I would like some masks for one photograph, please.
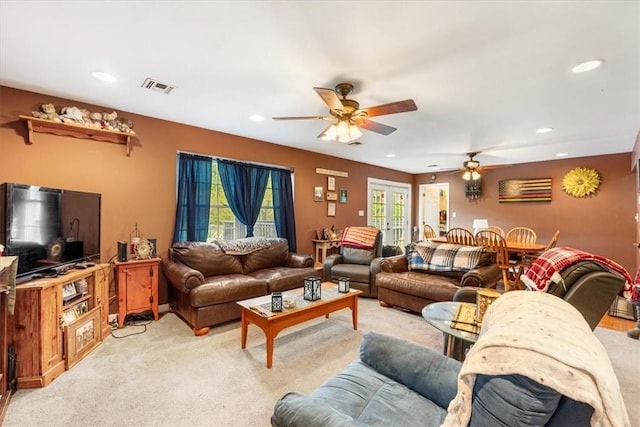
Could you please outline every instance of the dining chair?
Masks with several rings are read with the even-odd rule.
[[[475,238],[476,244],[479,246],[483,246],[489,250],[496,253],[496,263],[502,272],[504,289],[506,292],[514,288],[519,276],[518,271],[514,270],[512,265],[509,260],[509,253],[507,249],[507,244],[505,238],[495,231],[487,230],[481,230],[476,233]]]
[[[548,250],[556,247],[559,237],[560,230],[556,230],[556,231],[548,243],[543,250],[536,254],[528,254],[523,257],[523,262],[524,268],[528,268],[535,260],[540,254]]]
[[[437,238],[437,236],[434,230],[429,224],[425,224],[423,228],[423,230],[424,238],[428,240],[428,239],[432,239]]]
[[[458,227],[454,227],[449,230],[446,235],[447,242],[455,244],[471,246],[476,246],[475,238],[472,232],[466,228]]]
[[[506,233],[505,237],[506,241],[510,242],[521,243],[536,243],[537,237],[535,232],[533,229],[526,227],[514,227]]]
[[[490,226],[486,228],[486,230],[493,231],[499,234],[503,237],[505,237],[505,233],[503,229],[501,227],[497,226]]]
[[[507,242],[520,243],[525,244],[532,243],[536,243],[537,237],[535,231],[531,228],[519,226],[513,228],[507,232],[505,238]],[[526,268],[526,264],[525,255],[520,253],[512,253],[510,255],[510,261],[514,270],[517,270],[521,272]]]

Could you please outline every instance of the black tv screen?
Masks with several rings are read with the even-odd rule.
[[[0,229],[0,242],[5,246],[4,255],[18,256],[18,281],[28,280],[37,274],[48,275],[58,274],[68,267],[79,261],[92,261],[100,258],[100,216],[101,194],[12,183],[3,183],[0,188],[0,214],[2,218]]]

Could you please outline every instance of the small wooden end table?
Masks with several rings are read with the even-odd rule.
[[[362,294],[361,290],[351,289],[349,293],[338,293],[336,285],[330,282],[322,283],[321,299],[314,301],[305,301],[302,296],[303,289],[301,288],[283,293],[283,297],[296,298],[296,308],[286,309],[279,313],[271,313],[270,309],[264,307],[270,307],[271,295],[254,298],[237,302],[241,308],[241,348],[246,349],[248,324],[254,324],[263,330],[266,338],[267,368],[272,368],[274,341],[279,332],[288,327],[296,325],[323,315],[328,318],[330,313],[346,308],[351,308],[353,327],[357,331],[358,295]]]

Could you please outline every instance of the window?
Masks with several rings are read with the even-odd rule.
[[[207,240],[229,240],[246,237],[246,228],[234,215],[228,203],[223,189],[218,171],[218,166],[216,162],[212,163],[212,176],[209,226]],[[267,182],[267,187],[258,219],[254,227],[254,236],[258,237],[271,238],[277,237],[275,226],[273,204],[271,176]]]

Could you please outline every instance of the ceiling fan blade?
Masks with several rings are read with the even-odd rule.
[[[334,90],[324,88],[314,87],[314,89],[327,105],[331,110],[335,110],[344,111],[344,107],[338,96]]]
[[[396,128],[376,122],[370,120],[364,119],[358,126],[367,130],[378,133],[384,135],[388,135],[397,130]]]
[[[333,117],[323,116],[298,116],[296,117],[272,117],[272,119],[277,120],[305,120],[310,119],[327,120],[331,120],[335,119]]]
[[[362,110],[366,112],[368,117],[372,117],[391,114],[413,111],[417,110],[417,107],[415,103],[412,99],[406,99],[408,100],[399,101],[381,105],[366,108]]]

